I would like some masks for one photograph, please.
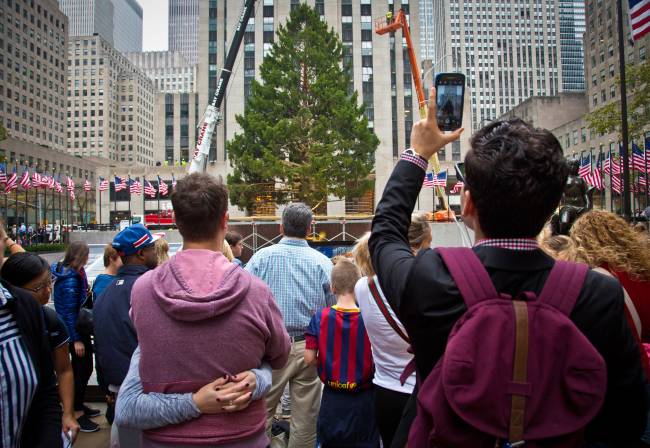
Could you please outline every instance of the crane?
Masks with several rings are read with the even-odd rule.
[[[227,54],[224,66],[222,69],[212,101],[207,107],[199,127],[198,135],[196,144],[192,159],[189,165],[189,173],[201,172],[205,172],[214,130],[217,124],[221,123],[222,117],[220,109],[225,97],[226,90],[240,46],[244,36],[248,22],[254,10],[255,0],[245,0],[240,14],[231,45]]]
[[[395,32],[401,29],[407,45],[407,50],[417,97],[420,118],[425,120],[427,113],[427,106],[420,72],[412,42],[408,21],[404,10],[400,9],[397,14],[393,16],[392,10],[385,15],[375,19],[375,32],[379,35]],[[442,199],[445,210],[449,211],[449,207],[446,198],[444,190],[439,185],[436,189],[438,196]],[[441,171],[440,164],[437,155],[435,153],[430,162],[436,173]]]

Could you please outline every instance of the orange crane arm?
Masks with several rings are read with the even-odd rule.
[[[413,47],[409,26],[407,20],[406,15],[401,8],[393,20],[392,13],[375,20],[375,33],[381,35],[401,29],[406,42],[413,80],[415,87],[418,102],[420,118],[425,119],[427,115],[427,108],[421,76],[419,68]],[[445,209],[450,210],[446,199],[444,190],[439,186],[435,189],[441,198]],[[440,172],[441,170],[437,154],[434,154],[430,162],[436,173]]]

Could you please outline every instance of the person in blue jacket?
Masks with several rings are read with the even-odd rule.
[[[89,418],[100,415],[100,411],[84,406],[84,399],[88,381],[93,371],[93,356],[91,335],[79,334],[76,325],[80,309],[85,304],[88,293],[88,285],[84,268],[88,261],[89,249],[85,242],[73,242],[67,247],[63,261],[52,264],[51,269],[54,283],[53,298],[56,312],[65,325],[70,338],[70,349],[75,387],[74,402],[75,415],[83,433],[99,431],[99,426]]]

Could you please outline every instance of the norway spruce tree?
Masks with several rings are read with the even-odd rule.
[[[349,94],[350,78],[342,66],[342,45],[338,37],[310,6],[302,4],[293,10],[286,24],[279,26],[275,42],[260,67],[261,82],[253,81],[245,112],[235,118],[243,131],[228,142],[228,155],[234,174],[227,176],[231,202],[252,213],[256,199],[262,192],[271,190],[274,202],[281,204],[293,200],[303,201],[313,207],[325,204],[328,195],[351,198],[359,197],[371,187],[368,177],[374,163],[374,153],[379,141],[369,129],[363,105],[357,105],[357,93]]]

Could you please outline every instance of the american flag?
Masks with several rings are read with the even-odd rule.
[[[75,191],[73,190],[69,192],[70,194],[70,199],[74,201],[76,198]]]
[[[51,177],[49,177],[48,183],[48,187],[51,189],[55,189],[56,185],[56,182],[54,176],[54,172]]]
[[[131,194],[138,194],[138,195],[142,194],[142,188],[140,182],[137,180],[133,180],[129,178],[128,182],[130,187],[130,190],[129,190]]]
[[[6,169],[6,165],[0,163],[0,183],[7,183]]]
[[[604,188],[603,181],[600,169],[601,169],[601,161],[599,157],[596,168],[593,172],[584,177],[585,181],[589,184],[595,187],[596,189],[601,190]]]
[[[633,39],[636,41],[643,37],[650,29],[650,0],[629,0],[629,9],[630,23]]]
[[[41,178],[41,187],[45,189],[48,188],[50,181],[50,179],[46,172],[44,173]]]
[[[172,190],[175,190],[177,181],[176,180],[176,179],[173,173],[172,174],[172,181],[171,186],[172,184]]]
[[[423,182],[423,187],[432,188],[434,187],[434,174],[430,172],[428,173],[426,173]]]
[[[145,195],[146,195],[153,198],[156,196],[157,191],[149,181],[143,178],[143,180],[145,184],[144,191]]]
[[[7,193],[14,189],[17,189],[17,176],[16,167],[14,166],[12,173],[9,177],[6,182],[5,189],[5,193]]]
[[[63,187],[62,187],[60,174],[59,173],[58,179],[55,183],[55,191],[60,194],[61,193],[63,192]]]
[[[647,179],[646,175],[642,174],[639,174],[637,182],[638,182],[638,185],[643,186],[647,186]]]
[[[447,184],[447,172],[445,171],[434,175],[434,177],[433,181],[435,186],[439,186],[445,188],[446,188]]]
[[[19,183],[22,188],[23,186],[23,189],[28,190],[31,186],[29,172],[27,167],[25,167],[23,173],[23,174]]]
[[[166,196],[168,193],[168,187],[165,181],[163,181],[158,175],[158,191],[161,196]]]
[[[591,161],[591,154],[589,154],[583,158],[581,158],[580,169],[579,167],[578,175],[582,178],[583,178],[590,174],[592,170]]]
[[[91,191],[91,184],[87,178],[86,178],[84,182],[83,190],[87,192],[90,191]]]
[[[108,180],[103,178],[104,177],[100,177],[99,180],[99,190],[100,192],[107,191],[109,188],[109,182]]]
[[[647,163],[646,159],[647,155],[646,149],[642,148],[633,143],[632,147],[633,153],[632,160],[631,164],[633,168],[642,172],[646,172]]]
[[[32,184],[34,187],[35,188],[41,187],[42,185],[42,178],[41,174],[36,171],[34,171],[32,175]]]
[[[117,176],[115,176],[114,180],[114,184],[115,192],[118,192],[127,189],[127,184],[125,180]]]
[[[67,186],[67,190],[70,192],[74,192],[75,188],[75,184],[73,180],[73,179],[68,176],[67,177],[67,182],[66,180]]]
[[[457,181],[454,185],[451,191],[452,194],[459,193],[464,186],[464,183],[460,181]]]
[[[611,183],[611,187],[613,191],[619,194],[622,192],[622,183],[621,179],[619,175],[613,175],[612,178]]]

